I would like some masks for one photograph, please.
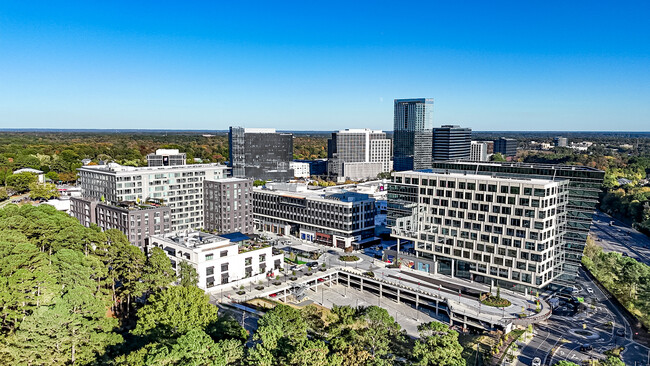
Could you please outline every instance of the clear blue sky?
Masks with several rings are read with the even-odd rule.
[[[300,130],[331,130],[341,128],[372,128],[392,130],[393,98],[434,97],[434,125],[456,123],[478,130],[650,130],[650,1],[557,1],[492,1],[362,2],[346,1],[254,2],[135,1],[119,2],[1,1],[0,6],[0,128],[112,128],[225,129],[230,125]]]

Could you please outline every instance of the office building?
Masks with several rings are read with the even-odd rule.
[[[491,162],[487,163],[469,162],[435,162],[432,167],[435,172],[452,172],[464,174],[476,174],[512,178],[550,179],[556,181],[568,181],[569,187],[567,208],[567,217],[566,232],[563,239],[562,273],[556,282],[561,285],[571,284],[577,275],[580,267],[585,244],[592,221],[592,216],[598,202],[599,195],[605,172],[594,168],[583,166],[572,166],[526,163],[504,163]]]
[[[384,132],[379,130],[359,129],[347,129],[332,133],[331,137],[328,141],[328,167],[329,175],[340,178],[358,180],[365,179],[376,178],[379,173],[392,171],[391,150],[391,141]]]
[[[487,151],[488,147],[486,142],[480,141],[471,141],[469,160],[474,161],[488,161],[488,155]]]
[[[155,153],[148,154],[147,157],[148,166],[171,166],[186,165],[186,153],[181,153],[176,149],[157,149]]]
[[[457,125],[444,125],[433,129],[432,158],[435,161],[442,161],[456,159],[469,159],[470,155],[471,139],[471,128],[462,128]]]
[[[309,165],[309,172],[310,176],[323,176],[327,175],[328,165],[328,159],[317,159],[315,160],[294,160],[297,162],[305,163]]]
[[[171,230],[176,231],[203,228],[203,179],[221,179],[227,175],[227,167],[219,164],[199,164],[168,166],[144,167],[123,166],[115,163],[110,163],[106,165],[84,166],[78,169],[79,175],[78,181],[81,187],[83,198],[103,201],[109,204],[119,204],[125,202],[157,202],[169,206],[171,210]]]
[[[310,164],[306,162],[292,161],[289,164],[290,169],[292,169],[294,173],[294,177],[297,178],[308,178],[311,176],[310,171]]]
[[[169,233],[171,229],[171,210],[169,206],[149,203],[132,203],[108,204],[98,200],[78,197],[70,197],[70,215],[76,218],[84,226],[89,228],[91,224],[95,224],[103,231],[114,229],[119,230],[125,234],[131,244],[144,248],[145,240],[148,236]]]
[[[232,242],[228,239],[219,236],[198,231],[192,231],[185,233],[173,233],[162,235],[153,235],[148,240],[148,248],[158,247],[164,250],[172,262],[172,267],[178,272],[180,268],[180,262],[187,262],[196,269],[198,276],[198,287],[208,292],[228,288],[236,287],[250,283],[257,283],[265,278],[277,269],[283,268],[283,253],[274,251],[270,245],[249,240],[238,242]]]
[[[252,187],[254,182],[250,179],[230,178],[214,180],[203,180],[203,187],[204,215],[204,228],[209,231],[221,234],[236,232],[253,233]]]
[[[319,190],[309,190],[306,185],[290,184],[267,184],[265,188],[256,187],[253,191],[253,206],[256,230],[285,235],[292,235],[304,240],[330,246],[346,248],[374,237],[375,218],[376,212],[375,200],[367,194],[343,191],[337,192],[326,192]]]
[[[431,167],[432,149],[433,117],[433,98],[420,98],[418,99],[396,99],[394,102],[394,114],[393,159],[394,170],[397,171],[427,169]]]
[[[289,133],[279,133],[274,129],[230,127],[229,136],[229,143],[230,165],[232,169],[232,176],[238,178],[247,178],[264,180],[287,181],[294,178],[294,173],[290,167],[290,163],[293,159],[293,135]]]
[[[436,173],[429,171],[408,171],[395,173],[388,189],[388,223],[394,237],[398,239],[398,253],[402,262],[412,262],[415,269],[425,272],[463,278],[522,292],[543,288],[560,276],[562,261],[562,240],[566,226],[566,207],[568,199],[568,181],[554,181],[549,179],[515,178],[494,177],[474,174]],[[405,241],[414,244],[414,255],[401,254],[399,248]]]
[[[494,141],[494,153],[500,153],[505,157],[516,156],[517,150],[517,144],[518,144],[516,139],[502,137]]]
[[[559,137],[555,137],[553,141],[555,147],[567,147],[568,145],[568,139],[565,137],[557,136]]]

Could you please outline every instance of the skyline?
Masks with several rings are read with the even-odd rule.
[[[543,5],[511,3],[407,4],[400,15],[392,3],[334,3],[322,4],[284,3],[283,7],[262,3],[240,7],[236,4],[159,4],[155,7],[128,3],[65,5],[44,3],[0,4],[0,48],[6,56],[0,62],[0,128],[225,130],[231,125],[297,130],[328,131],[349,128],[393,129],[393,99],[426,97],[434,99],[434,126],[457,124],[478,131],[650,131],[649,25],[644,18],[650,5],[641,1],[613,6],[589,3],[547,3]]]

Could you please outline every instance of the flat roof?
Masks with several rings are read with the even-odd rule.
[[[83,171],[92,171],[115,172],[150,172],[170,170],[199,170],[203,168],[219,168],[228,169],[228,167],[222,164],[214,163],[181,165],[165,166],[149,166],[143,167],[125,166],[115,163],[111,163],[103,165],[90,165],[81,167],[76,170]]]
[[[262,192],[291,198],[304,199],[317,199],[329,202],[338,202],[349,203],[362,201],[371,199],[374,200],[369,194],[345,190],[343,190],[336,192],[332,192],[321,189],[317,190],[310,190],[295,192],[296,191],[277,190],[260,187],[254,187],[254,192]]]
[[[416,171],[412,170],[410,171],[404,171],[393,173],[396,174],[405,174],[422,175],[440,177],[465,178],[475,180],[490,181],[501,182],[505,180],[509,182],[515,182],[529,184],[544,185],[559,182],[549,179],[528,178],[514,177],[493,177],[488,175],[476,174],[453,173],[443,172],[435,172],[431,170],[418,170]]]
[[[460,164],[480,166],[498,166],[507,167],[530,168],[556,169],[557,170],[577,170],[584,171],[603,172],[602,170],[582,165],[571,165],[553,164],[535,163],[513,162],[481,162],[462,160],[449,160],[447,161],[437,161],[433,163],[434,165],[439,164],[451,163],[452,164]]]
[[[228,177],[229,178],[215,179],[206,179],[203,181],[216,182],[225,183],[238,182],[242,182],[253,181],[251,180],[253,179]]]

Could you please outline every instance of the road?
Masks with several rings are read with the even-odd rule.
[[[640,262],[650,265],[650,238],[634,229],[625,223],[610,216],[602,212],[597,211],[594,218],[590,234],[603,249],[605,252],[613,252],[625,253]],[[614,225],[610,226],[611,221],[614,221]]]

